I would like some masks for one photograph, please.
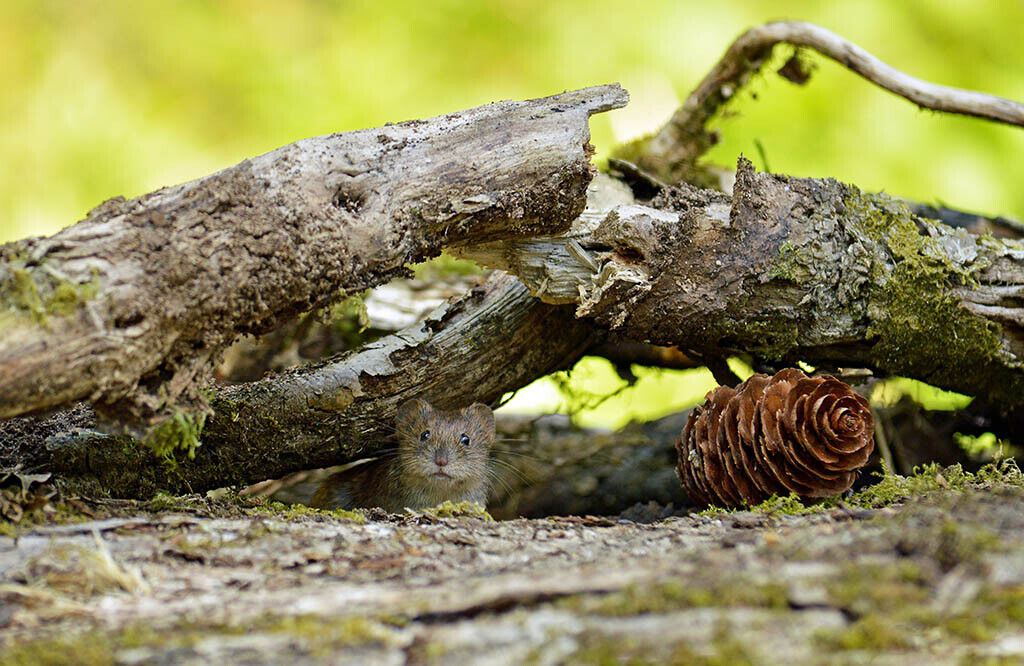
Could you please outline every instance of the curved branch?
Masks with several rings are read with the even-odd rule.
[[[794,21],[779,21],[755,27],[742,34],[732,45],[667,123],[648,143],[638,160],[640,166],[669,182],[678,182],[680,174],[692,168],[697,158],[715,143],[713,137],[705,128],[723,104],[733,97],[768,60],[775,45],[784,43],[812,49],[844,66],[877,85],[926,109],[977,117],[1024,128],[1024,105],[996,96],[939,85],[912,77],[888,65],[866,51],[828,30],[810,23]]]

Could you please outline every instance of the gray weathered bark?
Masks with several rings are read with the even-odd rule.
[[[404,273],[404,265],[438,254],[443,247],[500,238],[561,232],[582,210],[591,175],[588,116],[626,104],[626,92],[614,84],[523,102],[503,102],[428,120],[306,139],[201,179],[128,200],[114,198],[93,210],[86,219],[49,238],[25,239],[0,247],[0,418],[48,409],[86,398],[122,422],[142,425],[180,421],[183,407],[194,417],[207,411],[201,390],[219,352],[239,334],[264,332],[299,314]]]

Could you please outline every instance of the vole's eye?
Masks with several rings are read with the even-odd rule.
[[[420,439],[422,442],[426,442],[430,437],[430,430],[426,430],[421,434]]]
[[[463,446],[467,446],[467,448],[470,444],[470,439],[467,434],[463,433],[461,436],[460,441]]]

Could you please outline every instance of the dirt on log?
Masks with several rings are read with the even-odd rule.
[[[240,334],[265,332],[296,315],[405,273],[405,265],[439,254],[443,247],[497,238],[558,233],[582,211],[591,176],[588,117],[626,104],[627,93],[614,84],[524,102],[502,102],[449,115],[299,141],[207,177],[129,200],[111,199],[90,212],[87,218],[51,237],[26,239],[0,246],[0,419],[57,407],[85,398],[139,435],[156,423],[179,425],[183,414],[198,420],[208,409],[201,391],[220,351]]]

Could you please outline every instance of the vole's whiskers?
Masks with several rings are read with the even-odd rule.
[[[507,495],[511,495],[515,494],[515,490],[510,485],[505,478],[504,478],[493,469],[487,469],[487,479],[493,484],[499,485]]]
[[[509,449],[501,448],[492,446],[491,449],[492,455],[497,454],[501,456],[509,456],[531,461],[541,461],[543,460],[535,455]]]
[[[494,467],[489,470],[496,473],[498,468],[505,469],[524,483],[529,484],[532,480],[521,470],[508,462],[492,457],[491,462]]]

